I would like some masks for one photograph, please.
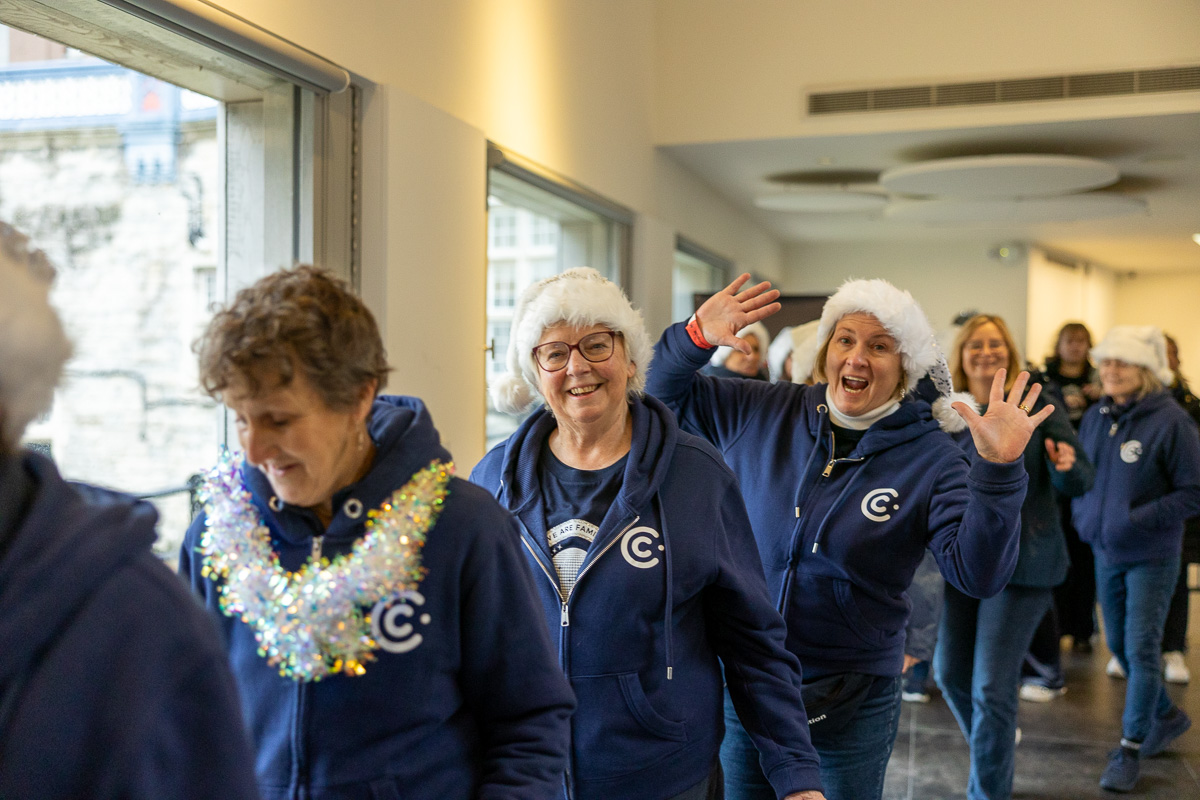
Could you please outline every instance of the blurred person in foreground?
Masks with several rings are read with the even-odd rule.
[[[1108,645],[1127,677],[1120,746],[1112,751],[1099,783],[1103,789],[1130,792],[1139,780],[1139,761],[1162,752],[1191,726],[1190,717],[1173,703],[1163,688],[1160,657],[1165,619],[1178,574],[1185,520],[1200,513],[1200,436],[1194,423],[1163,386],[1172,378],[1167,366],[1165,341],[1159,328],[1150,326],[1116,326],[1090,353],[1097,362],[1104,396],[1085,413],[1078,435],[1084,452],[1096,467],[1095,487],[1071,503],[1079,535],[1094,548],[1097,587]]]
[[[723,781],[717,757],[724,729],[722,674],[772,785],[772,798],[822,799],[816,754],[809,740],[797,661],[784,647],[784,620],[770,603],[737,481],[709,443],[680,431],[667,407],[642,392],[653,349],[641,316],[616,285],[591,268],[575,268],[532,285],[522,295],[514,313],[505,373],[490,388],[497,409],[520,414],[542,401],[518,430],[485,457],[470,476],[517,515],[526,555],[537,579],[545,625],[559,641],[560,660],[580,702],[571,729],[572,757],[564,795],[575,800],[712,800],[722,797]]]
[[[206,479],[204,513],[190,528],[181,551],[181,570],[223,629],[257,755],[257,776],[264,799],[544,800],[556,796],[564,767],[573,699],[550,645],[511,518],[487,493],[459,478],[423,403],[417,398],[379,395],[389,371],[376,321],[361,301],[331,276],[311,266],[266,275],[217,313],[197,345],[202,386],[232,411],[242,455],[223,458]]]
[[[28,423],[47,411],[71,348],[59,319],[47,299],[53,271],[40,251],[29,252],[25,237],[0,222],[0,482],[0,741],[0,798],[44,798],[228,798],[256,798],[251,753],[219,635],[193,597],[152,552],[157,514],[150,505],[113,492],[64,482],[51,460],[21,448],[20,439]]]

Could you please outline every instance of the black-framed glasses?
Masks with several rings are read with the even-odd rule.
[[[578,350],[583,358],[592,363],[598,363],[610,360],[615,350],[615,338],[621,333],[612,331],[601,331],[583,336],[577,344],[570,344],[559,341],[544,343],[533,348],[531,353],[539,367],[548,372],[563,370],[569,363],[571,350]]]

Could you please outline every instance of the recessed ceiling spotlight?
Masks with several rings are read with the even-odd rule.
[[[1197,233],[1192,236],[1193,240],[1196,244],[1200,245],[1200,233]]]

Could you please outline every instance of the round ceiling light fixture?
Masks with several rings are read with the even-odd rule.
[[[887,196],[877,191],[866,191],[849,187],[825,186],[819,186],[810,188],[797,188],[758,196],[753,200],[756,206],[767,210],[806,213],[847,213],[876,211],[887,205],[888,200]]]
[[[1119,170],[1106,162],[1092,158],[1043,154],[973,156],[930,160],[888,169],[880,175],[879,182],[888,191],[896,194],[964,198],[1007,198],[1046,197],[1076,193],[1111,185],[1120,178]]]
[[[883,213],[890,220],[938,225],[1007,223],[1069,222],[1113,218],[1146,212],[1147,205],[1144,200],[1112,193],[1092,193],[1055,197],[1021,198],[905,200],[892,202]]]

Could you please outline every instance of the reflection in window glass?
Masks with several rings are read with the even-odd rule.
[[[489,344],[494,346],[487,364],[488,380],[507,371],[507,352],[511,322],[516,301],[522,291],[531,284],[573,266],[592,266],[611,279],[616,277],[623,226],[552,193],[532,186],[497,170],[492,170],[489,177],[489,252],[487,326]],[[498,412],[492,407],[489,398],[487,416],[487,448],[491,447],[512,433],[521,420]]]
[[[27,440],[48,449],[64,476],[137,494],[152,494],[161,516],[158,550],[172,559],[190,519],[189,479],[215,459],[219,419],[215,404],[198,391],[196,361],[189,347],[205,323],[218,290],[217,214],[218,190],[217,102],[23,32],[0,26],[0,109],[0,218],[29,236],[59,269],[52,297],[76,349],[49,416],[29,429]]]

